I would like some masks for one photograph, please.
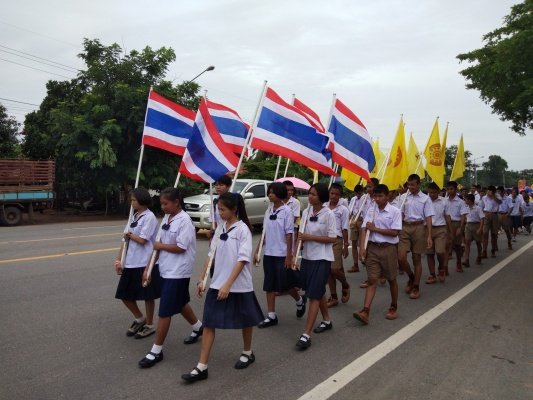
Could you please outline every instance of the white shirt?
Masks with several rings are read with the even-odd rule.
[[[400,210],[387,203],[383,210],[380,210],[376,203],[373,207],[367,214],[367,215],[363,221],[362,228],[366,227],[367,222],[371,222],[373,220],[374,225],[378,228],[385,229],[395,229],[401,232],[402,228],[402,214]],[[369,241],[377,243],[388,243],[395,244],[399,243],[399,236],[390,236],[375,232],[370,232]]]
[[[514,198],[511,195],[510,198],[511,206],[512,210],[510,214],[512,216],[519,216],[521,215],[523,211],[523,207],[525,203],[522,196],[518,195]]]
[[[445,199],[446,203],[446,216],[450,216],[451,220],[456,222],[460,221],[462,216],[468,214],[468,207],[464,201],[456,195],[453,199],[449,197]]]
[[[351,198],[349,203],[348,208],[351,214],[353,215],[357,214],[358,211],[362,203],[363,200],[364,202],[364,197],[363,195],[359,197],[355,196]]]
[[[240,293],[253,291],[251,263],[252,255],[252,235],[247,225],[243,221],[238,221],[227,229],[224,222],[219,225],[216,230],[211,245],[209,256],[212,256],[216,246],[216,251],[215,255],[216,261],[213,276],[210,284],[210,288],[219,290],[228,280],[234,268],[239,261],[245,262],[244,267],[231,286],[230,292]],[[227,233],[228,237],[225,241],[220,239],[221,233]]]
[[[183,210],[170,219],[170,226],[168,230],[162,230],[161,235],[161,243],[166,244],[173,244],[186,251],[182,253],[173,253],[166,251],[160,251],[159,260],[159,268],[161,277],[169,279],[178,279],[191,277],[195,259],[196,249],[196,235],[194,226],[191,219],[187,213]]]
[[[137,225],[132,228],[128,224],[125,230],[139,236],[147,241],[144,245],[131,240],[129,240],[124,268],[133,268],[146,267],[148,264],[153,250],[153,246],[157,233],[157,228],[158,222],[153,212],[148,209],[133,218],[132,224]]]
[[[349,227],[349,212],[347,207],[338,203],[336,207],[332,209],[329,205],[329,202],[326,202],[324,205],[332,210],[336,218],[336,229],[337,237],[343,237],[343,230],[348,231]]]
[[[499,206],[498,202],[493,198],[489,198],[486,194],[481,200],[483,204],[483,210],[485,213],[488,212],[498,212]],[[496,198],[500,198],[499,194],[495,194]]]
[[[525,202],[525,200],[523,206],[524,212],[523,216],[525,217],[529,217],[533,216],[533,206],[531,202]]]
[[[300,202],[297,198],[291,197],[285,204],[290,208],[293,213],[294,218],[294,226],[296,229],[299,225],[299,220],[301,212],[301,207]]]
[[[218,208],[218,194],[215,198],[214,196],[213,203],[211,204],[210,211],[210,221],[213,222],[214,220],[215,226],[216,226],[220,225],[223,221],[220,216],[220,214]]]
[[[447,203],[444,197],[438,196],[436,200],[432,200],[432,204],[434,209],[435,214],[432,218],[432,227],[446,226],[446,218],[445,220]]]
[[[265,214],[263,226],[265,233],[264,243],[265,255],[272,256],[283,257],[287,257],[287,242],[286,235],[294,233],[294,215],[290,208],[283,203],[279,208],[274,211],[272,205],[268,208]],[[276,219],[271,221],[270,217],[272,215],[276,215]]]
[[[348,208],[349,204],[349,201],[345,198],[340,198],[338,204],[341,205],[342,205]]]
[[[403,208],[404,218],[405,222],[424,221],[428,217],[433,216],[435,213],[433,209],[433,205],[431,200],[429,196],[419,191],[415,196],[409,191]]]
[[[466,219],[467,223],[479,223],[485,216],[483,210],[477,205],[475,205],[471,207],[468,207],[468,214],[466,215]]]
[[[502,198],[502,202],[499,206],[498,211],[500,213],[508,213],[509,211],[512,207],[512,203],[510,199],[510,196],[504,195]]]
[[[308,208],[303,212],[302,221],[305,221],[304,233],[317,236],[326,236],[332,238],[336,238],[336,219],[333,211],[328,208],[323,206],[321,210],[315,215],[313,214],[312,207]],[[334,261],[333,248],[333,243],[321,243],[314,241],[305,241],[303,244],[302,258],[309,260],[321,260]],[[310,221],[310,217],[314,216],[319,218],[315,221]]]

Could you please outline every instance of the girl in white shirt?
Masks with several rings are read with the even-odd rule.
[[[304,226],[298,235],[298,239],[303,242],[303,248],[300,269],[302,288],[306,290],[306,295],[309,300],[309,309],[304,332],[300,337],[296,345],[301,350],[307,349],[311,344],[310,334],[316,320],[319,308],[322,314],[323,320],[319,326],[314,329],[314,333],[321,333],[332,328],[325,296],[326,288],[331,268],[331,264],[334,260],[333,247],[337,237],[335,216],[332,210],[323,205],[329,198],[328,186],[319,182],[311,186],[308,196],[310,206],[303,212],[302,219]]]
[[[149,368],[163,359],[162,347],[170,326],[172,316],[179,313],[192,325],[193,332],[189,338],[185,339],[184,344],[195,343],[202,334],[203,328],[202,323],[197,318],[189,303],[190,299],[188,287],[195,259],[196,247],[196,233],[191,219],[184,209],[183,198],[179,190],[175,188],[168,188],[161,191],[160,201],[162,210],[167,214],[161,225],[161,241],[154,243],[154,250],[160,250],[158,261],[161,280],[161,294],[155,342],[151,350],[139,363],[140,368]],[[151,277],[146,277],[149,283]]]
[[[215,338],[215,329],[242,329],[243,344],[244,350],[233,368],[244,369],[256,360],[252,348],[252,339],[253,327],[263,320],[263,315],[253,289],[251,261],[252,249],[252,237],[250,224],[245,209],[244,201],[240,195],[235,193],[225,193],[219,197],[218,205],[220,214],[223,221],[216,230],[209,253],[209,257],[216,255],[216,264],[209,289],[206,295],[203,319],[204,329],[199,362],[195,368],[189,373],[182,375],[182,379],[188,382],[193,382],[208,378],[208,360]],[[209,258],[205,263],[198,282],[197,291],[199,298],[203,293],[202,284],[208,268]]]
[[[143,287],[142,283],[144,271],[148,264],[152,253],[154,240],[156,236],[157,220],[153,212],[148,209],[153,204],[149,192],[144,188],[140,187],[133,190],[131,196],[131,205],[134,211],[133,220],[126,228],[124,238],[128,245],[124,265],[121,264],[121,256],[125,242],[121,248],[114,263],[115,269],[120,278],[117,288],[115,298],[122,300],[124,304],[133,315],[135,319],[125,334],[137,338],[143,338],[155,333],[153,322],[155,299],[159,299],[161,290],[158,270],[155,269],[155,278],[149,286]],[[138,299],[145,302],[146,318],[142,313],[137,304]]]

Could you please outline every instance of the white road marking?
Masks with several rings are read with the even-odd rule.
[[[370,350],[319,384],[299,398],[299,400],[324,399],[328,399],[376,363],[393,351],[437,318],[475,290],[515,259],[521,255],[533,246],[533,240],[501,261],[489,270],[436,306],[428,311],[381,343]]]
[[[74,230],[78,230],[93,229],[112,228],[119,227],[123,227],[125,226],[125,222],[124,224],[118,225],[109,225],[95,226],[85,227],[67,228],[66,228],[61,229],[65,231]]]

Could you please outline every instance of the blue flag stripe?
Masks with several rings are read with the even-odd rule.
[[[373,169],[375,164],[375,159],[371,143],[362,138],[339,122],[334,116],[332,116],[329,129],[329,132],[334,133],[334,141],[349,150],[353,153],[368,161],[368,168],[370,172]]]
[[[160,112],[153,109],[148,109],[146,120],[146,126],[153,128],[166,133],[173,136],[187,138],[191,135],[191,126],[178,119],[170,117],[169,115]]]

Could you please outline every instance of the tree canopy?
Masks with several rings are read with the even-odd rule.
[[[49,81],[46,86],[47,94],[38,111],[28,114],[24,123],[25,139],[22,149],[29,158],[43,159],[52,158],[56,160],[56,180],[59,191],[85,191],[94,194],[101,194],[133,186],[136,174],[148,93],[151,85],[160,94],[191,109],[197,110],[200,99],[197,95],[200,86],[193,82],[186,82],[175,86],[164,78],[169,65],[176,57],[172,49],[163,47],[156,50],[146,47],[141,51],[133,50],[126,55],[117,43],[106,47],[98,40],[84,39],[84,51],[78,56],[85,61],[86,69],[80,72],[76,78],[69,81]],[[162,150],[146,147],[144,155],[140,186],[159,188],[172,185],[176,176],[180,158]]]
[[[485,46],[467,53],[460,54],[456,57],[462,62],[465,61],[472,64],[460,72],[467,80],[466,88],[480,91],[480,98],[492,107],[493,113],[498,114],[501,120],[512,122],[511,129],[521,135],[525,135],[527,129],[533,129],[533,0],[526,0],[521,3],[513,6],[509,15],[505,17],[503,26],[483,36]]]
[[[17,136],[19,128],[19,124],[14,117],[7,114],[7,110],[0,102],[0,153],[2,157],[7,158],[14,157],[18,155],[18,144]]]

